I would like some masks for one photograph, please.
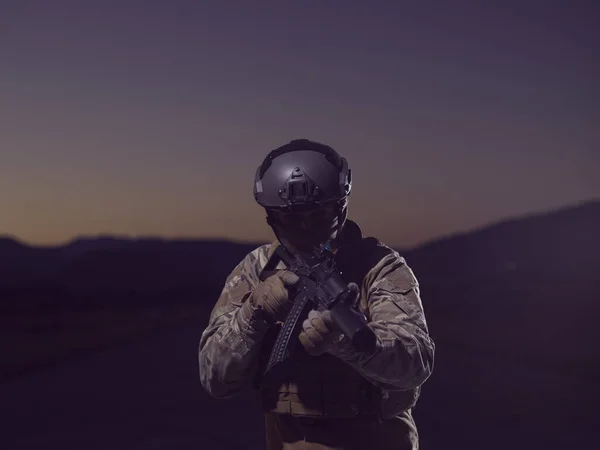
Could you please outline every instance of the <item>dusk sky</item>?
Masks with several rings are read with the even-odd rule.
[[[389,245],[407,246],[509,217],[552,209],[600,197],[600,82],[598,8],[594,1],[259,1],[0,1],[0,232],[32,244],[59,244],[81,235],[113,234],[126,236],[211,237],[258,241],[272,240],[272,233],[252,195],[254,171],[270,150],[300,136],[326,143],[347,158],[355,176],[349,212],[367,235],[376,236]]]

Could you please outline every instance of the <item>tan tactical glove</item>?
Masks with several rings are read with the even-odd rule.
[[[258,284],[250,299],[253,305],[261,307],[266,315],[273,321],[284,321],[292,306],[294,299],[290,297],[288,289],[296,285],[299,281],[299,277],[291,271],[283,270],[277,272]]]
[[[309,355],[316,356],[322,355],[323,353],[330,352],[343,336],[340,332],[336,330],[329,310],[321,311],[311,310],[307,318],[302,325],[302,330],[299,336],[300,342]]]
[[[328,310],[323,311],[311,310],[302,325],[302,330],[299,336],[300,342],[308,354],[314,356],[318,356],[327,353],[335,354],[337,349],[346,348],[350,347],[348,339],[344,339],[344,335],[336,327],[331,317],[331,312]],[[354,283],[349,283],[349,288],[355,298],[358,299],[360,292],[358,286]]]

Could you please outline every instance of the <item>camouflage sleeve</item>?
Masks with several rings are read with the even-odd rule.
[[[377,349],[371,354],[357,353],[348,341],[343,340],[335,354],[352,366],[371,382],[386,390],[406,390],[421,386],[429,377],[433,369],[435,345],[429,334],[420,295],[418,282],[413,272],[402,257],[397,252],[393,252],[383,258],[366,276],[360,293],[366,300],[366,312],[369,322],[377,337]]]
[[[220,296],[212,310],[208,325],[202,334],[199,345],[199,368],[201,384],[210,395],[216,398],[228,398],[244,388],[251,379],[258,363],[258,354],[261,340],[268,328],[268,324],[263,318],[262,311],[247,301],[259,281],[260,264],[266,251],[263,245],[247,255],[233,270],[227,278]]]

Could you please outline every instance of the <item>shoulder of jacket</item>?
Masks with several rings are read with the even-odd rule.
[[[371,262],[374,267],[379,266],[384,266],[394,262],[406,263],[405,259],[394,249],[384,243],[380,240],[374,237],[366,237],[361,240],[362,255]]]
[[[364,251],[363,255],[369,262],[370,267],[367,277],[370,282],[387,277],[391,273],[400,269],[412,272],[408,266],[405,258],[396,250],[385,244],[380,240],[376,238],[363,238]]]
[[[240,265],[243,272],[258,277],[260,273],[267,263],[277,246],[276,241],[271,243],[264,244],[256,248],[247,254]]]

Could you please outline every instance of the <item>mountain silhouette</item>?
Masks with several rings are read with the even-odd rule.
[[[499,275],[514,272],[545,276],[553,275],[558,272],[578,274],[599,269],[598,231],[600,227],[600,201],[592,201],[550,212],[514,218],[466,232],[430,241],[413,249],[400,251],[414,267],[420,269],[429,277],[448,278]],[[180,280],[188,276],[195,279],[201,272],[209,276],[220,275],[245,254],[263,243],[235,243],[224,240],[211,240],[144,238],[135,239],[100,236],[79,238],[61,246],[30,246],[9,237],[0,237],[0,269],[4,275],[0,283],[8,284],[21,279],[28,280],[43,276],[55,277],[68,285],[82,283],[71,278],[83,277],[90,283],[113,283],[110,278],[93,272],[106,265],[100,272],[112,271],[122,278],[121,271],[109,267],[115,264],[133,275],[144,273],[148,282],[153,283],[149,276],[153,270],[170,274],[182,271],[188,275],[176,275]],[[129,259],[137,269],[128,266],[124,261]],[[100,277],[92,282],[94,276]]]
[[[449,236],[434,240],[404,253],[414,266],[423,267],[428,276],[446,277],[481,276],[521,273],[532,275],[551,276],[568,273],[579,276],[582,271],[588,276],[592,270],[600,269],[600,241],[598,236],[600,228],[600,201],[593,201],[548,212],[513,218],[464,233]]]
[[[0,294],[0,307],[17,307],[24,308],[43,303],[43,299],[37,294],[50,298],[57,308],[67,304],[71,305],[82,295],[95,297],[102,301],[116,300],[115,294],[158,295],[168,292],[174,295],[192,293],[203,300],[208,286],[214,291],[240,259],[260,244],[245,243],[239,244],[221,240],[170,240],[155,238],[127,239],[106,237],[94,238],[87,237],[75,240],[63,246],[45,247],[29,246],[9,238],[0,239]],[[22,302],[16,306],[11,300]]]
[[[14,291],[24,289],[42,292],[46,289],[74,294],[86,292],[101,296],[108,292],[125,292],[145,294],[205,289],[209,283],[216,289],[235,265],[249,252],[263,243],[235,243],[223,240],[141,238],[135,239],[111,236],[79,237],[61,246],[30,246],[9,237],[0,237],[0,287]],[[413,249],[401,251],[426,289],[468,289],[480,288],[504,281],[503,287],[518,291],[535,282],[541,285],[558,276],[561,280],[571,279],[574,284],[580,279],[590,280],[584,287],[589,289],[600,272],[600,246],[598,236],[600,228],[600,201],[592,201],[553,211],[510,219],[463,233],[439,238]],[[441,299],[431,304],[432,314],[455,306]],[[9,301],[11,296],[4,295],[0,304]],[[468,305],[467,300],[460,300],[464,310]]]

